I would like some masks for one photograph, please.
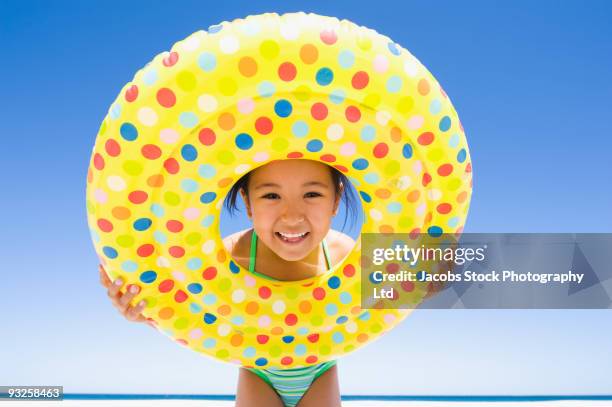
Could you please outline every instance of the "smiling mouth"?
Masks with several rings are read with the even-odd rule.
[[[291,233],[275,232],[275,235],[281,240],[286,243],[290,243],[293,244],[302,242],[309,234],[309,232],[299,233]]]

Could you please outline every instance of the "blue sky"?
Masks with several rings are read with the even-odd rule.
[[[97,130],[109,106],[123,85],[151,58],[193,32],[225,20],[263,12],[310,11],[347,19],[374,29],[406,47],[436,76],[456,106],[468,138],[474,169],[474,192],[466,232],[612,232],[611,148],[612,86],[612,3],[605,1],[501,1],[375,2],[338,1],[178,2],[59,2],[5,0],[0,5],[0,75],[2,82],[0,133],[1,240],[0,251],[3,261],[0,307],[3,323],[0,338],[0,384],[60,384],[71,392],[233,393],[237,368],[211,361],[180,347],[145,326],[127,323],[114,311],[98,283],[97,262],[87,229],[84,199],[86,169]],[[612,316],[611,310],[573,311],[434,310],[417,312],[383,339],[340,361],[340,377],[343,394],[611,394]]]

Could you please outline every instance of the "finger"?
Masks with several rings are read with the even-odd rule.
[[[126,318],[132,321],[138,322],[142,322],[146,321],[146,319],[142,313],[146,305],[146,301],[145,300],[141,300],[136,306],[131,306],[127,309],[126,314]]]
[[[139,293],[140,289],[137,285],[129,285],[127,291],[123,294],[119,300],[120,305],[127,308],[127,307],[133,298]]]
[[[99,271],[99,276],[101,284],[105,287],[108,288],[112,283],[102,266],[100,264]]]
[[[113,282],[113,284],[109,286],[108,293],[109,297],[117,297],[119,291],[123,284],[123,281],[120,277]]]

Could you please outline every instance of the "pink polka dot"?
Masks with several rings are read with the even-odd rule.
[[[108,197],[105,191],[101,189],[96,189],[94,192],[94,197],[97,202],[102,203],[106,203],[108,199]]]
[[[177,142],[180,137],[179,133],[176,131],[172,129],[162,129],[160,132],[160,138],[164,143],[168,144],[172,144],[176,142]]]
[[[387,58],[383,55],[377,55],[374,59],[373,66],[374,64],[374,70],[379,73],[383,73],[387,71],[389,67],[389,62]]]
[[[350,156],[356,153],[356,147],[355,143],[349,142],[344,144],[340,147],[340,155],[346,156]]]
[[[200,210],[197,208],[195,208],[191,207],[193,208],[188,208],[183,212],[183,216],[187,219],[190,220],[194,220],[198,218],[200,214]]]
[[[325,29],[327,30],[323,30],[320,34],[320,37],[323,43],[330,45],[334,44],[337,40],[337,35],[334,30],[330,29]]]
[[[163,58],[162,62],[164,66],[169,67],[173,66],[177,63],[179,58],[179,54],[178,53],[173,51]]]
[[[239,99],[237,106],[239,112],[243,114],[247,114],[251,113],[254,110],[255,104],[252,98],[245,98],[240,100]]]

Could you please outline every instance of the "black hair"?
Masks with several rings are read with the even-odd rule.
[[[329,166],[336,194],[341,194],[341,198],[345,203],[347,209],[342,227],[343,232],[349,217],[352,224],[356,223],[358,216],[358,199],[354,189],[347,177],[338,170]],[[248,198],[248,185],[251,171],[241,177],[232,187],[228,193],[224,201],[224,206],[228,211],[231,216],[238,210],[236,202],[241,189],[243,189]],[[341,190],[342,186],[345,189]]]

